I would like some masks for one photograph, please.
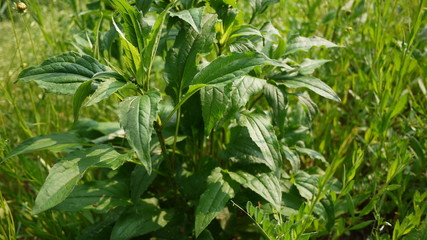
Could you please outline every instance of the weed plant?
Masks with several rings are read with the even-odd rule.
[[[5,239],[107,239],[186,239],[423,239],[427,237],[426,144],[426,64],[427,22],[425,1],[232,1],[90,1],[52,1],[48,3],[26,1],[29,8],[25,13],[16,13],[13,1],[0,1],[0,25],[10,36],[2,35],[1,97],[0,182],[0,238]],[[46,90],[37,88],[31,80]]]

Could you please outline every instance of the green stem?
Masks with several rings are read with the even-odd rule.
[[[13,18],[12,11],[10,4],[10,1],[8,1],[8,10],[10,18],[12,25],[14,35],[16,44],[17,44],[18,53],[20,58],[21,66],[22,68],[24,64],[24,62],[22,56],[20,42],[18,36],[17,37],[16,26]]]

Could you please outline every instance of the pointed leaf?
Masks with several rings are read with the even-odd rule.
[[[320,95],[324,97],[335,101],[340,102],[341,100],[335,92],[326,84],[319,79],[316,78],[311,76],[306,76],[302,75],[293,78],[284,80],[283,84],[288,87],[291,88],[296,88],[305,87]]]
[[[106,71],[107,67],[98,62],[97,60],[87,55],[82,55],[75,52],[69,52],[61,55],[50,58],[39,65],[28,68],[22,71],[19,76],[20,80],[25,82],[34,81],[41,87],[50,92],[64,94],[73,94],[80,84],[92,78],[96,73]]]
[[[326,48],[339,47],[339,46],[325,39],[318,37],[314,36],[309,38],[303,37],[297,37],[290,42],[287,46],[286,53],[285,52],[286,55],[299,51],[307,51],[311,49],[313,47],[320,47],[325,46]]]
[[[331,61],[332,60],[316,59],[314,60],[310,59],[306,58],[308,59],[304,59],[304,60],[301,64],[299,69],[298,70],[299,73],[303,75],[309,75],[313,73],[315,69],[316,69],[326,63]]]
[[[269,119],[264,115],[256,113],[245,113],[239,120],[239,125],[244,126],[247,128],[251,138],[260,149],[265,159],[265,163],[271,170],[275,172],[276,176],[280,176],[280,171],[282,164],[282,159],[280,149],[280,145],[274,131]]]
[[[201,29],[201,24],[204,8],[205,7],[200,7],[202,8],[192,8],[188,10],[187,9],[177,12],[171,12],[170,15],[174,17],[177,17],[183,20],[189,24],[190,24],[193,29],[198,33],[200,33]]]
[[[258,53],[249,52],[247,53],[235,53],[231,55],[227,56],[223,56],[219,57],[213,61],[199,72],[194,78],[192,84],[209,84],[214,85],[225,84],[230,82],[248,73],[255,67],[262,65],[269,62],[267,58],[263,55]]]
[[[72,191],[87,169],[93,166],[104,167],[115,169],[124,163],[130,156],[120,154],[110,146],[106,145],[99,145],[97,146],[83,150],[77,150],[71,153],[60,162],[56,164],[50,169],[49,174],[46,180],[37,196],[32,214],[37,214],[55,206],[64,200]]]
[[[247,187],[253,191],[258,194],[270,203],[280,212],[281,205],[282,193],[280,183],[278,178],[274,175],[270,173],[259,173],[255,175],[246,172],[240,171],[235,172],[229,172],[230,177],[234,180]]]
[[[84,141],[72,134],[65,132],[61,133],[55,133],[48,135],[42,135],[28,139],[20,144],[7,155],[3,161],[7,159],[17,155],[22,154],[43,150],[60,151],[67,148],[80,145],[84,143]]]
[[[230,138],[230,142],[227,146],[227,148],[223,153],[225,158],[227,158],[231,161],[236,163],[249,165],[250,164],[267,164],[262,153],[258,146],[253,142],[248,132],[247,128],[238,126],[231,129]]]
[[[234,186],[233,182],[229,182],[225,180],[220,168],[215,168],[212,172],[208,179],[208,186],[206,190],[200,197],[200,199],[196,209],[196,216],[195,229],[196,237],[198,237],[202,231],[206,228],[213,219],[224,207],[229,199],[233,198],[235,194],[235,190],[236,186]]]
[[[156,118],[158,110],[158,104],[161,98],[160,93],[156,90],[152,90],[146,94],[146,95],[128,98],[119,104],[119,114],[120,122],[126,133],[126,137],[128,140],[130,145],[137,154],[139,159],[143,164],[149,174],[151,174],[152,166],[150,155],[150,144],[153,127],[153,123]]]
[[[90,96],[88,100],[84,105],[85,106],[90,106],[99,102],[102,100],[107,98],[118,91],[120,89],[126,85],[126,83],[121,81],[118,81],[114,79],[106,79],[98,85],[98,86],[94,93]]]
[[[318,177],[316,176],[309,175],[309,174],[303,171],[299,171],[294,175],[295,181],[295,185],[297,188],[299,192],[302,197],[308,200],[312,200],[315,195],[318,191]]]
[[[203,88],[200,93],[202,108],[202,112],[205,128],[205,132],[206,136],[208,136],[217,123],[223,116],[226,110],[229,101],[229,97],[228,93],[230,89],[224,86],[216,87],[212,87],[208,86]]]

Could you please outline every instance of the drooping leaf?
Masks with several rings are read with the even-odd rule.
[[[177,92],[184,87],[189,85],[194,76],[197,72],[196,63],[197,55],[205,53],[211,50],[210,46],[212,45],[215,34],[214,27],[217,20],[214,15],[207,15],[204,20],[201,33],[199,35],[193,28],[185,28],[181,29],[176,38],[173,48],[168,53],[166,59],[165,70],[169,86],[176,89]]]
[[[120,181],[114,180],[109,179],[100,181],[89,182],[79,185],[77,185],[68,197],[58,205],[54,207],[55,210],[68,211],[78,211],[84,209],[91,209],[103,212],[106,212],[112,208],[120,206],[125,206],[129,204],[129,193],[128,185],[124,181]]]
[[[255,67],[268,63],[270,61],[263,55],[258,53],[250,52],[245,53],[235,53],[231,55],[227,56],[222,56],[217,58],[204,68],[198,73],[197,73],[192,82],[193,85],[199,84],[224,85],[246,74],[250,71]]]
[[[137,165],[133,171],[132,171],[130,180],[131,196],[133,202],[136,203],[144,192],[147,190],[150,185],[154,180],[156,178],[157,174],[156,172],[152,172],[151,174],[148,173],[146,168],[144,166],[138,165]],[[155,156],[151,156],[153,169],[157,169],[160,165],[163,160],[163,159],[162,155],[153,155]]]
[[[340,102],[341,100],[335,92],[326,84],[319,79],[311,76],[307,76],[301,75],[302,76],[298,76],[288,79],[283,80],[283,84],[289,88],[298,88],[305,87],[320,95],[324,97],[335,101]]]
[[[26,82],[30,81],[34,81],[41,87],[50,92],[64,94],[73,94],[80,84],[92,78],[96,73],[106,71],[107,67],[98,62],[97,60],[87,55],[82,55],[75,52],[69,52],[58,56],[52,57],[46,60],[39,65],[28,68],[24,70],[20,73],[18,78],[22,81]]]
[[[258,146],[253,141],[250,136],[247,128],[245,127],[238,126],[231,129],[230,142],[227,146],[227,148],[222,154],[231,161],[236,163],[243,164],[255,164],[253,163],[262,164],[267,164],[262,153]]]
[[[121,102],[119,106],[119,116],[120,122],[126,132],[126,136],[132,149],[137,153],[139,159],[147,170],[148,173],[151,174],[152,168],[152,164],[150,154],[150,144],[153,127],[153,123],[156,118],[158,110],[158,104],[161,98],[160,93],[156,90],[149,90],[151,91],[142,96],[130,97]]]
[[[287,46],[285,54],[288,55],[298,51],[307,51],[311,49],[313,47],[320,47],[325,46],[326,48],[339,47],[339,46],[325,39],[318,37],[314,36],[309,38],[303,37],[300,36],[295,38],[288,43]]]
[[[72,191],[87,169],[94,166],[115,169],[122,165],[129,157],[127,154],[120,154],[110,146],[106,145],[99,145],[97,146],[83,150],[77,150],[71,153],[61,161],[53,166],[50,170],[47,178],[36,198],[35,205],[32,211],[32,214],[37,214],[55,206],[64,200]]]
[[[198,33],[202,32],[201,31],[201,24],[203,15],[204,7],[200,7],[202,8],[192,8],[188,10],[187,9],[177,12],[171,12],[170,15],[174,17],[177,17],[183,20],[189,24],[190,24],[193,29]]]
[[[7,155],[2,161],[17,155],[22,154],[43,150],[60,151],[64,149],[83,144],[84,142],[83,140],[70,133],[65,132],[61,133],[55,133],[47,135],[42,135],[31,138],[26,140],[20,144]]]
[[[258,194],[270,203],[280,212],[281,201],[282,197],[282,193],[280,183],[278,178],[274,175],[270,173],[259,173],[255,175],[242,171],[235,172],[229,172],[230,177],[234,180],[247,187],[253,191]]]
[[[152,2],[154,1],[152,0],[136,0],[136,7],[144,13],[142,14],[146,14],[148,11]]]
[[[196,237],[198,237],[203,230],[204,230],[220,211],[225,206],[229,199],[233,198],[235,194],[237,186],[233,183],[225,180],[220,168],[215,168],[212,172],[208,179],[208,186],[206,190],[200,197],[200,199],[196,209],[196,214],[195,229]]]
[[[309,75],[313,73],[315,69],[316,69],[326,63],[332,61],[330,60],[318,59],[312,60],[314,59],[307,59],[309,58],[305,59],[304,60],[301,64],[299,69],[298,70],[299,73],[303,75]]]
[[[149,199],[144,199],[139,202],[135,205],[129,207],[120,217],[117,221],[113,228],[111,235],[111,240],[126,240],[152,232],[166,226],[167,223],[173,218],[174,212],[173,210],[163,210],[159,208],[157,199],[153,198]]]
[[[229,100],[229,94],[230,88],[225,86],[213,87],[210,86],[202,88],[200,93],[202,108],[202,112],[205,128],[205,132],[206,136],[208,136],[217,123],[223,116],[226,110]]]
[[[280,145],[276,135],[272,126],[269,119],[265,115],[257,113],[246,113],[241,116],[239,120],[239,125],[244,126],[248,129],[249,134],[254,143],[258,146],[262,153],[265,159],[265,163],[271,170],[275,172],[276,176],[280,176],[280,171],[282,164],[282,158],[280,150]]]

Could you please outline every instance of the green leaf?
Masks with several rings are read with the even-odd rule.
[[[196,213],[195,228],[196,237],[198,237],[202,231],[206,228],[213,219],[225,206],[229,199],[233,198],[235,194],[235,190],[236,186],[234,186],[233,182],[229,182],[225,180],[220,168],[215,168],[212,172],[208,179],[208,186],[206,190],[200,197],[200,199],[196,209]]]
[[[202,113],[205,127],[205,135],[208,136],[219,120],[223,117],[227,107],[229,100],[229,96],[228,92],[231,90],[229,88],[224,86],[216,87],[207,86],[207,87],[202,88],[200,93],[202,109]]]
[[[224,156],[230,160],[230,161],[242,164],[252,164],[256,163],[261,164],[266,164],[264,157],[261,151],[257,145],[253,141],[250,136],[247,128],[245,127],[238,126],[231,129],[230,138],[230,142],[227,146],[227,150],[223,152]]]
[[[184,28],[180,30],[174,44],[173,48],[168,53],[166,58],[165,71],[169,86],[176,89],[177,93],[183,90],[183,88],[189,85],[194,76],[197,72],[196,61],[198,54],[202,54],[211,51],[210,45],[211,46],[215,37],[215,32],[214,28],[217,18],[213,15],[207,15],[202,26],[202,30],[199,35],[193,28]]]
[[[64,94],[73,94],[80,84],[92,78],[96,73],[106,71],[107,67],[98,62],[97,60],[87,55],[82,55],[75,52],[70,52],[50,58],[39,65],[28,68],[24,70],[19,74],[18,78],[22,81],[26,82],[31,81],[35,81],[40,87],[45,89],[50,92]]]
[[[285,79],[283,82],[284,85],[290,88],[298,88],[305,87],[320,95],[324,97],[335,101],[340,102],[341,100],[335,92],[326,84],[319,79],[311,76],[307,76],[301,75],[302,76],[297,76],[290,79]]]
[[[138,165],[137,165],[133,171],[132,171],[130,180],[131,196],[133,202],[136,203],[144,192],[147,190],[150,185],[154,180],[156,178],[157,174],[156,172],[152,172],[151,174],[148,173],[146,168],[144,166]],[[153,155],[151,156],[153,167],[153,169],[158,169],[158,168],[163,160],[163,159],[162,155]]]
[[[317,60],[307,59],[309,58],[305,59],[304,60],[301,64],[299,69],[298,70],[299,73],[303,75],[309,75],[313,73],[315,69],[316,69],[326,63],[331,61],[332,60],[315,59]]]
[[[128,186],[125,181],[120,181],[108,179],[108,180],[89,182],[79,185],[77,185],[68,197],[58,205],[54,207],[55,210],[66,211],[78,211],[84,209],[90,209],[99,211],[103,212],[107,212],[113,208],[120,206],[125,206],[129,204],[129,191]]]
[[[284,126],[286,114],[286,110],[287,102],[288,102],[287,95],[284,89],[283,90],[283,85],[280,89],[280,86],[275,86],[271,84],[266,84],[264,87],[264,93],[267,100],[271,108],[273,114],[273,118],[276,124],[280,129]]]
[[[297,171],[295,175],[294,174],[295,184],[299,192],[302,197],[308,200],[312,200],[317,193],[318,191],[318,177],[316,176],[309,175],[309,174],[303,171]]]
[[[146,41],[145,46],[142,52],[142,59],[141,63],[142,69],[144,73],[144,77],[143,84],[148,85],[149,80],[154,59],[156,55],[162,32],[162,27],[169,12],[168,10],[172,6],[171,2],[166,8],[159,16],[157,16],[156,20]]]
[[[263,55],[259,53],[248,52],[246,53],[235,53],[231,55],[227,56],[221,56],[217,58],[199,72],[194,78],[192,84],[208,84],[213,85],[226,84],[248,73],[255,67],[262,65],[269,62],[267,58]]]
[[[299,152],[305,154],[311,158],[312,159],[316,159],[321,161],[327,165],[329,165],[329,162],[327,162],[323,155],[316,151],[308,148],[306,148],[295,146],[295,149]]]
[[[21,143],[6,156],[2,161],[17,155],[22,154],[43,150],[60,151],[64,149],[80,145],[84,143],[84,141],[72,134],[65,132],[63,133],[55,133],[48,135],[42,135],[28,139]]]
[[[165,227],[168,222],[173,218],[174,212],[173,210],[163,210],[159,208],[157,199],[153,198],[149,199],[144,199],[139,202],[135,205],[127,209],[120,217],[117,221],[113,228],[111,235],[111,240],[126,240],[149,233],[159,229]]]
[[[316,215],[321,219],[325,220],[326,222],[326,229],[330,232],[333,226],[334,226],[335,220],[335,213],[334,204],[332,199],[330,195],[325,196],[327,197],[321,199],[315,206],[313,211],[315,215]]]
[[[123,25],[126,37],[132,45],[136,47],[138,50],[142,50],[144,47],[142,28],[140,21],[139,22],[140,17],[140,13],[125,0],[109,0],[110,3],[117,9],[121,16],[124,22]]]
[[[313,47],[321,47],[323,46],[327,48],[338,47],[340,47],[339,46],[325,39],[318,37],[314,36],[309,38],[303,37],[297,37],[287,44],[287,48],[285,54],[288,55],[295,52],[300,51],[307,51],[311,49]]]
[[[231,93],[230,92],[231,98],[231,106],[236,109],[238,109],[243,106],[246,105],[250,98],[252,96],[257,93],[261,91],[266,83],[266,81],[262,79],[250,76],[242,76],[244,77],[238,79],[233,82]]]
[[[242,171],[238,171],[236,172],[229,172],[230,177],[234,180],[247,187],[253,191],[258,194],[270,203],[280,212],[281,205],[282,193],[280,183],[278,178],[274,175],[270,173],[259,173],[255,175]]]
[[[37,214],[55,206],[64,200],[72,191],[87,169],[94,166],[111,168],[112,169],[116,169],[124,163],[130,156],[120,154],[110,146],[106,145],[99,145],[97,146],[83,150],[77,150],[71,153],[50,169],[49,174],[36,199],[32,214]]]
[[[248,129],[249,134],[251,138],[260,149],[265,159],[265,163],[271,170],[275,172],[276,176],[280,176],[280,171],[282,164],[282,158],[280,150],[280,144],[274,131],[273,127],[270,122],[272,122],[265,115],[256,113],[244,113],[239,120],[239,125],[244,126]]]
[[[153,123],[156,118],[158,110],[158,104],[161,99],[160,93],[156,90],[152,90],[143,96],[129,97],[119,104],[119,114],[120,122],[126,132],[126,136],[132,149],[137,153],[139,159],[147,170],[148,173],[151,174],[152,168],[152,164],[150,154],[150,144],[153,127]]]
[[[204,8],[205,7],[200,7],[202,8],[192,8],[188,10],[184,10],[177,12],[171,12],[170,15],[174,17],[177,17],[183,20],[189,24],[190,24],[193,29],[198,33],[202,32],[201,31],[201,25]]]
[[[297,94],[299,102],[307,108],[309,118],[312,120],[314,116],[318,113],[319,110],[318,107],[314,101],[312,101],[312,100],[307,92],[303,92],[302,94]]]
[[[298,171],[300,168],[300,162],[301,162],[299,157],[297,153],[293,150],[292,150],[287,146],[282,146],[284,155],[286,158],[290,163],[294,172]]]
[[[85,82],[80,85],[76,91],[73,97],[73,112],[74,122],[77,122],[78,120],[80,109],[83,104],[83,103],[88,96],[93,93],[92,84],[93,80],[92,79],[90,80]]]
[[[110,96],[115,93],[126,85],[126,83],[121,81],[118,81],[114,79],[106,79],[98,85],[98,87],[93,94],[89,97],[88,101],[83,105],[86,106],[90,106],[99,102],[104,99],[108,98]]]

